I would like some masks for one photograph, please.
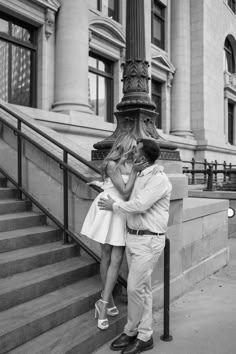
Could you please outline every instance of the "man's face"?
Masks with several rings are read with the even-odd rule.
[[[135,146],[134,145],[133,152],[133,160],[135,163],[140,162],[142,162],[145,158],[143,154],[142,148],[144,143],[140,142]]]

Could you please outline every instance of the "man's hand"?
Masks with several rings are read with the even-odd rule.
[[[110,196],[109,194],[106,199],[101,197],[98,202],[98,205],[99,209],[104,210],[108,210],[113,211],[113,205],[115,201],[116,200],[113,200]]]

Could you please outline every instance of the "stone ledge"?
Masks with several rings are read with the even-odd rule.
[[[214,199],[196,198],[184,198],[183,203],[183,221],[185,221],[198,218],[203,216],[208,215],[222,211],[227,210],[228,210],[229,205],[229,201],[227,200]]]

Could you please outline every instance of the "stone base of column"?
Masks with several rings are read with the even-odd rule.
[[[57,112],[64,113],[68,113],[71,111],[77,111],[90,114],[94,114],[94,113],[90,107],[89,105],[76,103],[64,102],[55,102],[52,107],[52,111]]]
[[[194,137],[194,133],[193,135],[192,131],[188,130],[183,130],[173,129],[175,130],[171,130],[170,133],[172,135],[184,137]]]
[[[161,150],[161,155],[163,159],[172,160],[180,160],[179,151],[176,151],[176,146],[163,138],[158,134],[155,124],[157,116],[157,112],[141,108],[136,108],[134,109],[129,109],[124,111],[116,112],[115,115],[117,119],[117,125],[116,129],[113,134],[109,137],[98,143],[94,144],[94,148],[98,150],[92,150],[92,160],[102,160],[107,154],[111,148],[116,138],[121,134],[125,132],[131,134],[137,138],[151,138],[156,140],[160,144]]]

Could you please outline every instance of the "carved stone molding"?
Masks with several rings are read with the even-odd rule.
[[[45,15],[45,34],[47,39],[51,36],[54,30],[55,18],[55,12],[49,9],[47,9]]]

